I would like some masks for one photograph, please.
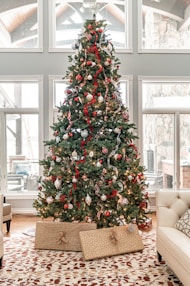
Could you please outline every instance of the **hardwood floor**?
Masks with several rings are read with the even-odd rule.
[[[38,221],[42,219],[33,215],[15,214],[14,213],[11,223],[10,231],[8,234],[6,231],[6,225],[4,222],[3,227],[3,233],[5,237],[9,237],[18,235],[30,228],[35,228],[37,220]],[[156,225],[156,217],[155,213],[152,213],[147,216],[152,218],[152,229],[155,229]],[[146,230],[149,231],[151,231],[151,229]]]
[[[18,214],[14,214],[12,218],[10,229],[10,231],[8,234],[6,229],[6,225],[4,222],[3,227],[3,233],[5,237],[15,236],[20,234],[24,231],[26,231],[26,229],[35,227],[36,223],[36,221],[40,220],[40,218],[35,216],[36,215],[28,215]]]

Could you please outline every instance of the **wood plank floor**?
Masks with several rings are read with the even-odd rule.
[[[3,227],[3,234],[5,237],[9,237],[18,235],[24,232],[28,229],[35,228],[37,220],[38,221],[42,219],[33,215],[15,214],[14,213],[11,223],[10,231],[8,234],[6,231],[6,225],[4,222]],[[147,216],[152,218],[152,229],[155,229],[156,225],[156,217],[155,213],[151,213],[153,214],[147,214],[149,215]],[[150,231],[149,229],[148,231]]]

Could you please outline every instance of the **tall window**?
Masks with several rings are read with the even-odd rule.
[[[190,104],[190,78],[153,78],[139,77],[139,83],[140,97],[139,99],[141,112],[139,118],[140,138],[142,138],[142,149],[141,151],[143,162],[147,170],[147,178],[150,189],[168,188],[175,189],[185,189],[190,188],[190,112],[189,108]]]
[[[50,95],[49,99],[50,105],[49,103],[50,108],[49,113],[49,125],[50,127],[55,120],[56,122],[57,116],[57,106],[64,102],[65,96],[65,90],[68,84],[66,81],[62,80],[62,76],[55,75],[51,75],[50,77],[49,75],[49,87],[50,85],[49,95]],[[134,120],[133,119],[133,106],[132,102],[133,90],[132,85],[133,87],[133,77],[130,75],[126,76],[122,76],[121,80],[120,81],[120,88],[122,100],[123,104],[128,108],[130,121]],[[52,129],[50,129],[50,139],[52,136]]]
[[[131,33],[130,29],[131,25],[131,0],[121,0],[117,1],[113,0],[94,0],[90,1],[84,0],[73,1],[59,0],[49,0],[50,33],[50,51],[60,51],[64,50],[71,49],[74,42],[78,37],[78,36],[81,31],[83,24],[86,19],[92,19],[94,13],[97,19],[107,19],[107,32],[110,36],[112,42],[116,49],[125,50],[131,52]]]
[[[139,0],[139,52],[190,52],[190,10],[189,1],[183,1],[179,0],[173,1],[146,0],[145,0]]]
[[[28,0],[30,1],[22,0],[17,1],[13,0],[2,0],[0,6],[0,52],[15,52],[19,51],[26,52],[35,51],[37,52],[42,50],[42,0]]]
[[[15,192],[38,191],[37,182],[40,173],[39,168],[39,159],[42,158],[42,151],[41,142],[43,142],[43,114],[42,105],[43,101],[42,86],[42,78],[37,76],[33,79],[24,77],[21,79],[4,79],[0,78],[0,112],[1,122],[0,120],[1,138],[2,142],[0,158],[1,166],[1,177],[4,178],[1,185],[2,191],[6,190],[9,192]]]

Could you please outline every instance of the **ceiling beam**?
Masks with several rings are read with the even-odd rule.
[[[0,0],[0,13],[8,11],[13,9],[16,8],[24,6],[31,4],[33,4],[37,2],[36,0],[9,0],[10,1],[6,0]]]
[[[187,28],[190,24],[190,4],[185,10],[184,16],[184,20],[181,22],[179,24],[178,30],[181,31]]]

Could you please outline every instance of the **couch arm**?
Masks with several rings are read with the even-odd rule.
[[[4,197],[1,193],[0,196],[0,233],[2,231],[3,219],[3,199]]]
[[[161,226],[174,227],[175,224],[178,220],[190,206],[190,190],[183,190],[179,191],[173,190],[160,190],[156,192],[156,209],[157,223],[157,227]]]

